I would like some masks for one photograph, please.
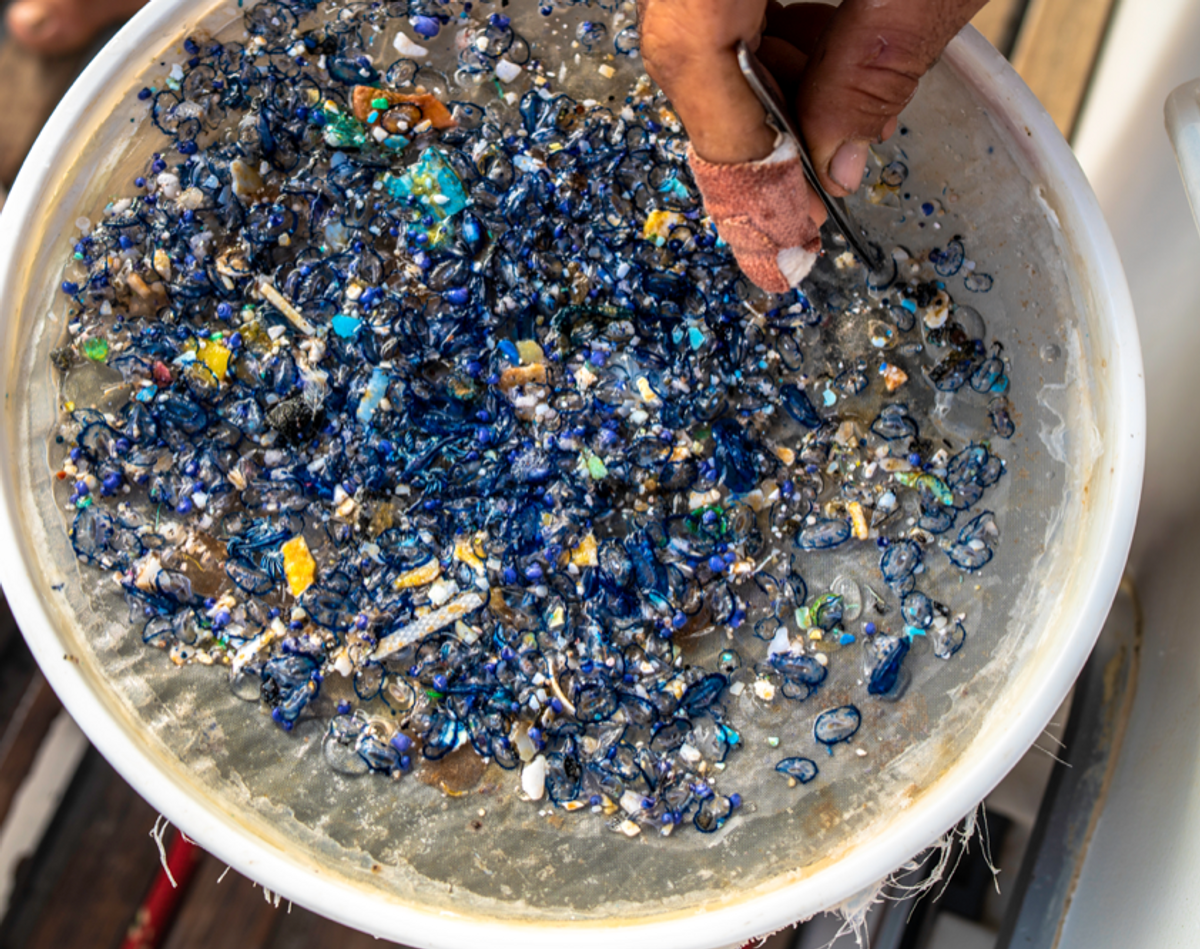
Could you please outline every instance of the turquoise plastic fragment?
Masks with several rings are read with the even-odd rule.
[[[415,197],[422,208],[438,221],[447,220],[462,211],[467,206],[467,194],[461,182],[441,152],[434,148],[427,148],[413,165],[401,176],[385,176],[385,186],[391,196],[399,200]]]
[[[375,368],[361,399],[357,411],[357,420],[364,425],[370,424],[372,418],[386,394],[390,379],[388,373],[379,368]]]
[[[681,200],[688,200],[692,196],[687,188],[675,175],[672,175],[659,186],[659,191],[663,193],[667,193]]]
[[[907,638],[911,639],[916,636],[925,636],[926,634],[925,630],[914,626],[905,626],[904,631]]]
[[[340,337],[346,339],[354,337],[358,332],[361,326],[362,322],[359,318],[343,314],[336,314],[331,321],[331,327],[336,334]]]
[[[689,342],[693,350],[698,350],[703,346],[706,339],[705,334],[697,327],[689,327],[688,332]]]

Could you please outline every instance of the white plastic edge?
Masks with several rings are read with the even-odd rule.
[[[714,910],[617,927],[598,922],[521,924],[433,912],[384,902],[367,892],[322,876],[300,860],[259,838],[249,838],[229,815],[214,810],[203,798],[172,782],[140,744],[122,730],[78,668],[63,656],[50,614],[38,597],[15,536],[17,488],[5,469],[0,474],[0,560],[7,599],[37,661],[64,704],[101,753],[148,802],[219,859],[285,898],[351,927],[413,946],[448,949],[479,945],[517,949],[559,949],[566,937],[576,949],[610,949],[615,936],[629,949],[670,946],[716,949],[769,933],[835,905],[889,874],[971,812],[1034,742],[1068,692],[1093,646],[1120,582],[1133,533],[1144,459],[1145,415],[1140,347],[1130,298],[1114,242],[1081,168],[1042,106],[1001,57],[973,28],[968,27],[946,48],[945,59],[962,74],[992,88],[991,109],[1030,129],[1031,139],[1045,144],[1039,161],[1048,179],[1075,197],[1075,205],[1059,210],[1084,259],[1093,262],[1097,297],[1109,301],[1114,344],[1107,372],[1120,399],[1111,428],[1124,440],[1113,470],[1114,495],[1127,502],[1109,513],[1101,559],[1090,594],[1060,638],[1071,647],[1038,666],[1030,694],[1036,697],[1008,722],[1003,746],[959,765],[906,809],[907,820],[882,832],[872,844],[794,884]],[[116,73],[125,50],[137,49],[155,35],[178,27],[180,3],[156,0],[143,9],[91,63],[50,118],[26,160],[0,218],[0,300],[8,299],[23,222],[37,213],[36,200],[53,172],[60,144],[83,119],[95,93]],[[15,422],[7,397],[0,418],[0,445]],[[7,367],[0,361],[0,387],[8,391]]]
[[[1169,94],[1164,107],[1166,127],[1175,155],[1194,218],[1200,229],[1200,78],[1178,86]]]

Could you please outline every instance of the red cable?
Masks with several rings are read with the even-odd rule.
[[[160,867],[123,940],[120,949],[156,949],[161,945],[169,931],[186,890],[203,853],[200,848],[176,831],[167,849],[166,867]],[[172,885],[170,877],[174,878],[176,886]]]

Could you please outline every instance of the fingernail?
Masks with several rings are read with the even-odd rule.
[[[855,192],[861,184],[868,155],[868,146],[865,142],[847,141],[838,148],[830,164],[830,177],[848,192]]]

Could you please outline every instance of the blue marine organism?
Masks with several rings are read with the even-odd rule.
[[[948,622],[942,629],[934,630],[930,637],[932,642],[934,655],[939,659],[947,660],[960,650],[965,642],[966,634],[961,622]]]
[[[918,426],[908,413],[907,406],[901,403],[893,403],[883,407],[879,415],[871,425],[871,431],[885,439],[891,441],[918,436],[919,432]]]
[[[899,680],[903,661],[910,648],[909,640],[905,637],[877,636],[871,640],[870,661],[867,668],[868,680],[868,692],[873,695],[887,695],[895,689]]]
[[[798,423],[809,429],[818,429],[824,424],[824,420],[817,412],[805,390],[793,384],[787,384],[780,387],[780,398],[785,409]]]
[[[948,558],[959,568],[972,573],[982,567],[992,560],[993,552],[985,539],[998,534],[992,512],[986,511],[978,515],[960,530],[954,543],[949,544],[945,547]]]
[[[576,800],[580,793],[582,783],[583,769],[576,755],[569,753],[555,752],[546,756],[546,769],[545,788],[551,800],[558,805]]]
[[[905,622],[912,626],[922,630],[928,629],[934,619],[934,604],[927,595],[919,591],[912,591],[903,597],[901,609]]]
[[[1007,381],[1004,363],[1000,355],[1001,347],[1000,343],[994,343],[991,355],[982,361],[972,374],[969,381],[973,390],[980,392],[990,391],[1000,393],[1007,389]]]
[[[1015,433],[1015,425],[1011,416],[1011,407],[1007,399],[1002,396],[994,399],[989,403],[988,411],[993,430],[1001,438],[1010,439]]]
[[[885,581],[891,588],[899,593],[907,593],[912,587],[914,574],[923,562],[923,551],[919,544],[909,538],[890,543],[881,557],[880,569]]]
[[[840,545],[849,539],[851,534],[851,527],[850,522],[844,519],[817,519],[815,523],[802,527],[795,536],[795,544],[803,550],[816,550],[829,549]]]
[[[832,755],[834,745],[850,740],[856,734],[862,723],[861,712],[853,705],[845,705],[823,711],[817,717],[814,724],[814,737],[816,741],[826,746]]]
[[[965,258],[965,251],[962,241],[956,238],[950,241],[944,250],[936,248],[930,251],[929,257],[939,275],[945,277],[953,276],[958,273],[962,266]]]
[[[321,679],[317,662],[308,656],[300,654],[291,654],[269,660],[263,668],[261,692],[263,701],[272,708],[272,718],[286,730],[290,730],[304,709],[319,692]]]
[[[460,733],[460,724],[452,712],[439,708],[430,715],[428,727],[422,737],[422,755],[429,760],[439,760],[458,746]]]
[[[728,684],[728,680],[725,675],[718,673],[711,673],[688,687],[680,702],[680,706],[690,717],[706,711],[719,697]]]
[[[714,833],[722,827],[733,810],[731,799],[718,794],[705,798],[700,804],[693,819],[694,826],[703,833]]]
[[[778,762],[774,770],[794,779],[801,784],[807,784],[818,776],[818,768],[815,762],[805,757],[788,757]]]
[[[720,479],[730,491],[736,494],[744,494],[754,489],[758,483],[758,472],[754,445],[741,425],[732,419],[723,418],[716,421],[711,429],[715,447],[713,457]]]
[[[782,690],[786,698],[803,701],[824,681],[828,674],[826,668],[813,657],[805,655],[796,655],[790,652],[783,652],[772,654],[764,668],[779,674],[784,680]]]

